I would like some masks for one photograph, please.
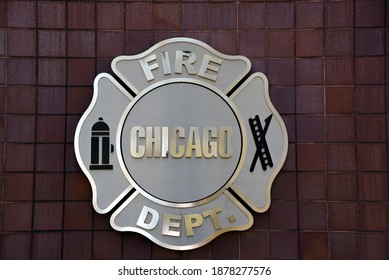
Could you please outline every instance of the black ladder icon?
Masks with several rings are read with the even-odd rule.
[[[261,164],[264,171],[266,172],[267,166],[273,167],[273,163],[267,143],[265,137],[270,123],[273,115],[272,114],[265,119],[265,126],[263,129],[260,119],[258,115],[253,118],[249,118],[249,122],[252,133],[256,147],[256,152],[252,161],[250,168],[250,172],[253,172],[258,158],[260,159]]]

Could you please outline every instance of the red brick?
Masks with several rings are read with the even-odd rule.
[[[328,201],[338,201],[342,200],[343,201],[357,200],[358,197],[357,192],[357,181],[355,173],[330,173],[327,175],[328,185]]]
[[[302,143],[315,143],[324,142],[325,137],[324,124],[324,116],[308,115],[298,115],[296,119],[297,133],[297,142]]]
[[[357,137],[357,141],[362,142],[385,142],[386,136],[386,130],[385,126],[386,122],[386,115],[357,115],[356,119]]]
[[[386,153],[387,149],[385,144],[367,144],[357,144],[358,171],[386,171],[387,169]]]
[[[354,64],[352,58],[327,58],[325,61],[325,81],[327,85],[349,85],[353,84],[354,80],[353,76],[354,74]]]
[[[42,143],[60,143],[64,142],[65,134],[65,129],[64,131],[65,123],[65,116],[38,116],[37,121],[37,142]]]
[[[33,173],[7,173],[4,177],[4,188],[3,201],[6,202],[33,201],[33,190],[34,182]]]
[[[382,172],[382,173],[362,172],[358,174],[358,187],[359,193],[358,191],[360,201],[387,201],[388,197],[388,187],[387,189],[388,181],[388,177],[387,173]]]
[[[108,57],[111,59],[110,60],[114,57],[121,55],[124,53],[124,36],[123,32],[113,32],[108,31],[104,32],[98,32],[97,35],[97,56],[100,57]]]
[[[326,112],[329,114],[354,113],[354,89],[351,87],[332,87],[330,88],[326,88],[325,92],[326,98]]]
[[[298,59],[296,62],[296,81],[297,85],[323,85],[324,79],[324,66],[323,59],[317,58],[306,58],[302,59]]]
[[[0,59],[0,85],[5,85],[6,79],[6,60],[4,59]]]
[[[7,26],[9,27],[36,28],[36,3],[31,1],[9,1],[7,7],[7,19],[8,17]]]
[[[295,110],[296,96],[294,87],[271,87],[270,92],[270,97],[274,106],[280,114],[291,114],[295,113]]]
[[[367,0],[363,1],[355,1],[355,23],[356,27],[367,27],[384,26],[385,22],[384,21],[385,14],[384,1],[378,0]]]
[[[13,172],[30,172],[34,170],[34,144],[7,144],[5,147],[5,170]]]
[[[66,102],[66,87],[38,87],[38,114],[65,114]]]
[[[291,142],[288,146],[288,150],[286,159],[284,164],[281,170],[284,171],[296,171],[296,144],[291,144]]]
[[[7,23],[7,19],[6,4],[8,4],[4,1],[3,1],[1,2],[0,3],[0,27],[6,27]]]
[[[66,176],[65,200],[84,200],[91,201],[92,197],[92,193],[90,184],[86,177],[83,173],[67,173]]]
[[[365,260],[369,260],[373,259],[380,260],[387,260],[389,257],[389,234],[385,233],[365,233],[361,235],[361,258]]]
[[[76,128],[80,119],[80,116],[76,115],[68,115],[66,118],[66,142],[69,143],[73,143],[74,141],[75,134]]]
[[[354,144],[331,144],[327,146],[327,167],[328,171],[355,171],[357,163],[356,160],[356,151]]]
[[[154,11],[154,24],[153,28],[156,30],[179,30],[181,27],[181,5],[176,3],[159,3],[153,5]]]
[[[264,29],[266,26],[266,18],[265,14],[266,8],[265,3],[249,2],[245,3],[241,2],[242,3],[238,3],[238,26],[240,30],[245,29]]]
[[[35,193],[34,197],[36,201],[63,201],[64,177],[63,173],[36,173],[35,178]]]
[[[328,56],[352,56],[354,53],[354,31],[350,29],[351,30],[345,29],[330,29],[326,30],[325,45],[325,54]]]
[[[294,8],[294,3],[283,3],[281,2],[277,3],[273,2],[269,2],[268,4],[267,2],[267,25],[269,29],[292,29],[294,26],[294,17],[295,13]]]
[[[69,59],[68,62],[68,68],[67,66],[68,74],[68,85],[77,86],[91,86],[93,85],[93,81],[95,77],[95,60],[93,59],[89,59],[83,58],[85,59]]]
[[[305,200],[327,200],[327,191],[325,173],[313,172],[298,172],[298,197],[300,201]]]
[[[190,260],[194,259],[195,260],[209,259],[211,258],[210,251],[210,244],[207,244],[203,246],[192,250],[183,251],[181,254],[182,258],[183,259]],[[150,252],[148,250],[150,246],[146,243],[147,244],[143,245],[145,249],[141,250],[140,251],[141,255],[144,251],[145,256],[143,259],[151,258],[149,256]],[[127,236],[124,236],[124,240],[125,238]]]
[[[97,29],[106,30],[123,30],[124,28],[124,4],[122,3],[97,3]]]
[[[69,31],[68,34],[68,56],[71,57],[94,57],[95,55],[95,31],[75,30],[73,31]]]
[[[31,231],[32,225],[32,203],[7,203],[3,205],[2,221],[1,224],[2,232],[25,231]]]
[[[61,259],[62,251],[62,232],[35,232],[33,235],[32,259],[49,260],[51,259],[56,260]]]
[[[359,113],[385,113],[385,88],[382,86],[371,86],[367,87],[356,87],[356,111]]]
[[[249,57],[263,57],[265,56],[266,44],[266,33],[263,31],[243,31],[239,33],[239,42],[242,42],[241,43],[239,47],[239,52],[243,55]]]
[[[353,115],[327,115],[326,120],[326,138],[327,142],[353,142],[355,139],[355,121]]]
[[[108,215],[102,215],[96,212],[93,212],[93,229],[96,230],[112,230],[112,228],[110,224],[110,216]]]
[[[66,32],[62,30],[38,30],[38,55],[42,57],[66,57]]]
[[[355,42],[356,40],[356,56],[360,56],[384,55],[385,37],[383,28],[371,28],[367,29],[365,28],[363,29],[356,29]]]
[[[6,117],[7,122],[6,127],[7,127],[6,140],[7,142],[20,143],[33,143],[35,140],[35,117],[31,115],[23,115],[19,116],[15,115]],[[20,128],[23,127],[23,129]]]
[[[153,5],[149,3],[126,3],[126,30],[152,30],[153,28],[154,17],[153,16]]]
[[[93,211],[92,206],[90,202],[65,202],[64,217],[64,230],[88,230],[92,229],[92,220],[93,214],[92,216]]]
[[[71,29],[94,29],[95,27],[95,3],[91,2],[69,2],[68,5],[68,28]]]
[[[329,210],[328,214],[329,218],[329,229],[333,231],[356,231],[359,229],[358,214],[358,206],[356,202],[333,202],[328,204]]]
[[[347,27],[353,27],[354,19],[353,2],[355,1],[343,1],[341,2],[327,2],[325,3],[326,7],[325,12],[326,10],[325,22],[326,20],[325,24],[327,28],[342,27],[342,28]]]
[[[35,85],[36,81],[36,60],[32,58],[18,58],[16,59],[8,59],[7,68],[7,77],[8,85]]]
[[[49,1],[38,1],[38,28],[50,28],[57,29],[66,27],[66,5],[65,1],[47,2]]]
[[[297,202],[293,201],[282,201],[274,200],[269,211],[270,219],[270,229],[277,230],[294,230],[298,228],[297,221]]]
[[[294,199],[294,201],[297,197],[297,193],[296,180],[296,174],[292,172],[280,172],[275,179],[272,186],[272,199]]]
[[[324,33],[322,30],[299,30],[296,34],[296,57],[318,57],[323,55],[323,51]]]
[[[251,230],[244,232],[243,231],[240,237],[240,248],[241,254],[240,259],[247,259],[251,260],[256,259],[269,259],[269,248],[268,239],[269,233],[266,231],[249,231]]]
[[[283,260],[290,259],[299,259],[299,252],[298,233],[293,231],[275,231],[270,233],[270,259],[279,259]]]
[[[210,45],[220,52],[226,54],[233,55],[237,53],[237,48],[236,44],[225,44],[226,41],[232,42],[236,42],[237,40],[237,36],[238,36],[235,31],[227,31],[221,30],[223,31],[214,31],[210,33]]]
[[[41,172],[50,171],[63,171],[64,164],[63,160],[64,156],[64,148],[62,144],[36,144],[36,170]]]
[[[88,259],[92,259],[92,231],[71,231],[64,233],[63,243],[63,258],[71,260],[78,259],[76,260]]]
[[[299,209],[298,213],[299,217],[299,230],[327,230],[327,204],[323,202],[299,202]]]
[[[283,58],[281,59],[269,59],[267,62],[267,74],[269,81],[270,84],[274,86],[278,86],[293,85],[295,84],[295,64],[293,59],[291,58]]]
[[[172,260],[179,259],[181,255],[181,252],[177,251],[170,250],[168,249],[155,244],[152,244],[152,259],[155,260]],[[212,244],[211,242],[210,247]]]
[[[1,57],[5,56],[6,52],[6,34],[5,30],[0,30],[0,57]]]
[[[236,232],[230,232],[223,234],[211,242],[211,255],[212,259],[218,260],[225,259],[239,259],[239,234]]]
[[[389,205],[386,201],[386,203],[368,202],[370,203],[360,203],[359,206],[360,228],[363,231],[389,231]]]
[[[1,259],[6,260],[26,260],[31,258],[31,233],[14,233],[10,234],[2,234],[0,239],[1,249],[0,253]]]
[[[294,32],[287,30],[278,30],[276,31],[268,31],[266,37],[266,56],[271,58],[292,57],[294,56]]]
[[[30,57],[36,55],[36,30],[16,29],[9,29],[7,33],[7,43],[8,49],[7,47],[8,56],[17,56]]]
[[[112,259],[122,259],[122,234],[114,231],[98,231],[94,233],[93,244],[93,259],[101,259],[105,260]]]
[[[325,171],[325,146],[322,144],[299,144],[297,147],[297,167],[298,171]]]
[[[309,3],[300,2],[296,3],[296,27],[299,28],[319,28],[323,27],[323,22],[324,10],[323,3]]]
[[[251,229],[256,230],[268,230],[269,228],[269,213],[268,211],[264,213],[256,213],[252,212],[254,219],[254,223]]]
[[[66,85],[66,59],[39,59],[38,64],[38,81],[39,85],[46,85],[57,86]]]
[[[385,60],[381,57],[357,57],[355,60],[355,67],[356,71],[355,76],[355,82],[361,85],[366,84],[383,84],[385,79],[384,71],[385,65]]]
[[[34,230],[61,230],[63,222],[63,202],[36,202],[34,205],[34,222],[33,226]]]
[[[301,232],[300,235],[300,258],[307,260],[318,260],[329,259],[329,250],[328,237],[328,233],[322,232]]]
[[[237,26],[237,6],[236,4],[218,3],[211,3],[210,6],[210,29],[213,30],[236,30]]]
[[[66,172],[80,172],[81,170],[75,156],[74,155],[74,145],[72,144],[66,144],[66,148],[65,159],[66,162],[65,167]]]
[[[184,19],[182,23],[182,26],[184,30],[207,30],[209,27],[209,4],[207,3],[185,3],[183,4],[182,5],[182,18]]]
[[[338,260],[342,259],[347,260],[360,259],[359,235],[357,233],[341,232],[337,232],[335,233],[330,233],[330,253],[331,259]]]

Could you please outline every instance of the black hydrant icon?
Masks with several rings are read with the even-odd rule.
[[[104,122],[102,117],[100,117],[98,122],[93,125],[91,131],[91,159],[90,170],[112,170],[114,165],[110,165],[110,155],[114,150],[114,146],[110,142],[110,130],[108,125]]]

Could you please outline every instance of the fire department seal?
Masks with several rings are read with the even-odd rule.
[[[91,183],[94,209],[99,213],[108,213],[116,207],[111,217],[111,225],[115,230],[138,232],[163,247],[178,250],[186,250],[200,247],[224,232],[246,230],[253,225],[253,217],[248,208],[258,212],[265,212],[270,206],[270,194],[272,182],[284,163],[287,152],[287,135],[284,123],[269,98],[267,77],[261,73],[255,73],[243,81],[252,66],[247,58],[222,54],[201,41],[188,38],[172,38],[159,43],[139,55],[116,57],[112,63],[112,69],[122,83],[109,74],[103,73],[95,77],[93,98],[90,105],[78,123],[75,136],[75,152],[79,165]]]

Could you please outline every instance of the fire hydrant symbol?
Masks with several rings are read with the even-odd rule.
[[[91,130],[91,162],[90,167],[89,165],[90,170],[108,170],[113,169],[113,165],[109,164],[110,162],[110,153],[112,153],[114,149],[112,143],[110,146],[110,137],[109,126],[104,122],[102,117],[100,117],[98,122],[93,125]]]
[[[103,214],[115,209],[109,222],[115,230],[138,232],[163,247],[176,250],[188,250],[202,246],[225,232],[246,230],[253,225],[253,216],[250,211],[261,213],[270,208],[272,183],[281,169],[287,154],[288,140],[284,122],[272,104],[269,95],[267,77],[261,73],[255,73],[241,83],[250,70],[251,64],[247,57],[224,55],[203,42],[188,38],[172,38],[159,43],[139,55],[116,57],[112,62],[112,69],[120,83],[111,74],[101,73],[95,78],[93,98],[90,105],[79,121],[75,135],[75,152],[79,165],[89,180],[92,188],[94,209],[99,213]]]

